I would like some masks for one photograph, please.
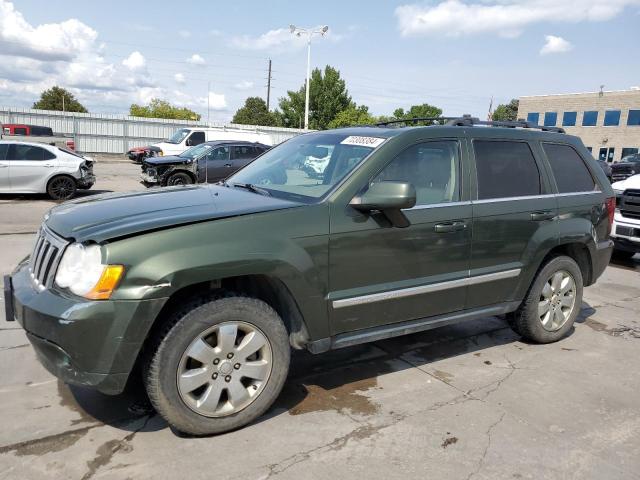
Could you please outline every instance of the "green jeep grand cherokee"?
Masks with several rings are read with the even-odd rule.
[[[112,194],[65,203],[52,209],[42,225],[31,257],[23,261],[5,282],[7,318],[21,323],[45,368],[65,381],[116,395],[139,370],[154,408],[176,429],[195,435],[219,433],[243,426],[264,413],[276,399],[288,374],[291,347],[316,353],[493,315],[504,315],[517,334],[535,342],[553,342],[568,334],[580,310],[583,287],[594,283],[608,264],[613,246],[609,236],[615,205],[614,194],[605,176],[578,138],[521,123],[506,124],[481,122],[467,117],[444,125],[411,128],[363,127],[303,134],[272,149],[222,184],[178,187],[140,193]],[[307,162],[324,165],[321,174],[310,176]]]

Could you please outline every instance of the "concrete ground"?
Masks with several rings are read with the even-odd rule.
[[[0,478],[147,479],[182,478],[261,479],[274,478],[311,479],[376,478],[519,479],[531,478],[640,479],[640,262],[637,255],[634,261],[613,263],[595,286],[586,289],[582,313],[570,336],[554,345],[534,345],[521,341],[500,319],[491,318],[317,356],[296,352],[290,378],[276,405],[263,418],[242,430],[211,438],[185,438],[172,431],[158,415],[131,413],[139,394],[111,397],[60,383],[41,367],[18,324],[0,322]],[[38,197],[0,197],[0,273],[7,273],[30,250],[35,229],[52,202]],[[136,165],[110,159],[97,165],[98,190],[138,189]]]

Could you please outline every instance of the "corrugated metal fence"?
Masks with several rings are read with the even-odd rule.
[[[0,107],[0,123],[23,123],[51,127],[55,133],[74,136],[77,151],[97,153],[124,153],[132,147],[155,143],[171,136],[177,129],[187,127],[211,127],[223,129],[237,129],[262,132],[271,135],[274,145],[305,131],[303,130],[286,128],[212,123],[189,121],[145,118],[120,115],[94,114],[76,113],[42,110]]]

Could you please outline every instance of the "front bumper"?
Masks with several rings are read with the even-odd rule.
[[[148,187],[154,186],[161,185],[161,181],[158,177],[154,175],[150,175],[145,173],[141,173],[140,175],[141,183]]]
[[[615,243],[615,248],[621,250],[633,252],[640,252],[640,220],[636,220],[624,217],[619,211],[616,211],[612,228],[612,232],[611,236]]]
[[[77,183],[78,187],[83,188],[89,188],[95,184],[96,180],[96,178],[94,174],[86,174],[82,176],[80,177],[82,178],[77,179]]]
[[[26,263],[22,263],[12,276],[5,277],[5,311],[8,321],[16,321],[25,329],[41,363],[52,374],[68,383],[96,388],[103,393],[114,394],[122,392],[150,328],[165,302],[165,298],[136,301],[90,301],[65,295],[49,289],[39,292],[34,289],[30,280]]]

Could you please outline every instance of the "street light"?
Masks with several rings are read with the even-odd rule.
[[[310,77],[311,73],[310,68],[310,56],[311,40],[314,34],[318,34],[323,36],[328,32],[329,27],[325,25],[325,26],[313,28],[300,28],[292,24],[290,26],[290,32],[298,37],[302,37],[303,35],[307,35],[307,65],[306,88],[305,115],[305,129],[309,129],[309,117]]]

